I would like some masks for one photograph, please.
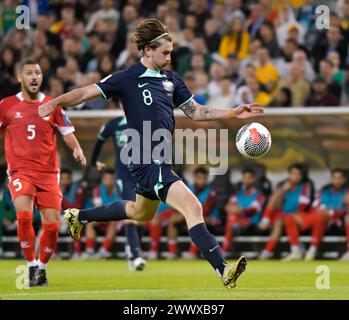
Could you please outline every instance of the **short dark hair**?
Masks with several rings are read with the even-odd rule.
[[[68,168],[62,168],[60,172],[61,176],[63,174],[67,174],[71,176],[72,174],[72,170]]]
[[[39,65],[38,61],[37,61],[34,59],[28,58],[30,59],[26,59],[22,61],[19,63],[19,67],[18,67],[20,72],[22,71],[25,65],[37,65],[35,64]]]
[[[288,168],[288,172],[292,170],[292,169],[296,169],[300,171],[302,176],[302,180],[304,181],[308,180],[308,165],[305,163],[292,163]]]
[[[256,173],[254,169],[252,168],[245,168],[242,170],[242,174],[250,173],[251,175],[256,176]]]
[[[209,173],[208,169],[206,167],[202,166],[198,166],[194,171],[194,175],[196,175],[200,173],[206,175],[206,177]]]
[[[146,19],[138,25],[132,35],[132,39],[136,44],[139,51],[144,50],[147,46],[153,49],[155,49],[161,45],[160,40],[165,39],[172,42],[172,38],[169,36],[167,28],[163,25],[156,19]]]
[[[106,168],[108,169],[103,170],[102,175],[103,176],[106,174],[114,175],[115,174],[115,170],[111,168]]]
[[[331,170],[331,175],[335,174],[336,173],[341,173],[346,179],[346,170],[341,168],[335,168]]]

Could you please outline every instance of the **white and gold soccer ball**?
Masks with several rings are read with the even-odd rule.
[[[239,152],[244,156],[251,159],[256,159],[261,157],[265,155],[269,150],[272,142],[270,132],[266,127],[259,123],[253,122],[254,123],[249,123],[240,128],[236,136],[236,146]]]

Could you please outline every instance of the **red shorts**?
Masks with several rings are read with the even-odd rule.
[[[9,187],[11,195],[13,202],[18,197],[23,195],[30,196],[34,199],[34,202],[39,210],[47,208],[61,210],[62,196],[59,185],[59,174],[55,173],[47,173],[33,172],[29,173],[19,170],[14,170],[11,174],[9,178]]]

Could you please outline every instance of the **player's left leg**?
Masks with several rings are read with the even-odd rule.
[[[177,242],[178,231],[179,225],[185,222],[184,217],[180,214],[176,212],[176,213],[171,216],[169,220],[167,228],[167,232],[168,244],[167,243],[168,250],[168,254],[167,258],[169,259],[173,259],[177,258],[178,251]]]
[[[310,247],[307,251],[305,256],[305,260],[314,260],[316,256],[317,250],[320,244],[324,234],[328,218],[327,211],[311,211],[310,213],[302,215],[302,229],[305,230],[312,227],[312,235]]]
[[[114,240],[116,236],[116,232],[117,222],[114,221],[107,223],[106,230],[106,234],[103,242],[98,252],[99,257],[104,259],[106,258],[110,258],[112,254],[110,252],[114,242]]]
[[[58,239],[58,238],[60,211],[56,209],[52,208],[40,208],[41,215],[42,221],[42,227],[43,231],[40,238],[40,244],[38,264],[39,269],[38,280],[38,284],[42,286],[47,286],[48,284],[46,273],[47,265],[54,251],[55,251]]]
[[[303,255],[299,245],[299,230],[301,225],[302,227],[302,217],[298,214],[287,214],[284,218],[286,233],[287,234],[291,249],[291,253],[286,257],[282,260],[287,261],[298,260],[302,259]]]
[[[181,181],[177,181],[168,186],[167,193],[163,195],[163,199],[169,205],[179,212],[185,217],[191,239],[199,249],[203,256],[206,258],[222,279],[224,285],[228,288],[232,288],[236,287],[236,282],[238,278],[245,269],[247,262],[246,257],[241,257],[236,264],[227,264],[224,259],[222,252],[218,243],[213,235],[208,230],[204,222],[201,203],[188,187]]]

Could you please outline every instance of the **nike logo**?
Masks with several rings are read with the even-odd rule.
[[[142,84],[138,83],[138,88],[141,88],[150,83],[147,83],[149,82]]]
[[[208,250],[210,251],[208,252],[213,252],[215,249],[219,247],[218,245],[213,248]]]

